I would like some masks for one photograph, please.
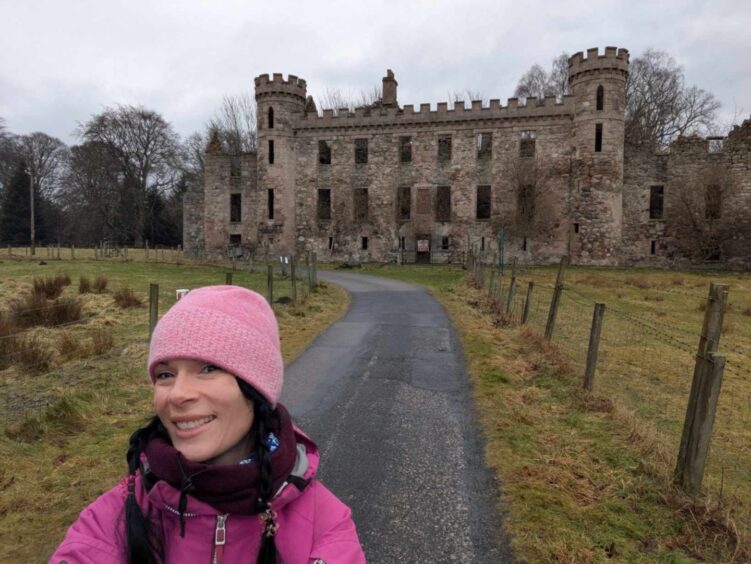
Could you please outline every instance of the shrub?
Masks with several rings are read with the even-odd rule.
[[[112,333],[109,328],[101,328],[93,334],[91,343],[90,354],[94,356],[102,355],[114,347],[114,341]]]
[[[82,316],[82,306],[79,300],[73,297],[67,297],[65,298],[60,298],[51,303],[47,310],[47,314],[46,325],[51,326],[55,326],[79,320]]]
[[[123,287],[113,292],[113,297],[115,302],[119,307],[124,309],[126,308],[142,306],[143,302],[139,297],[134,294],[132,290],[127,287]]]
[[[79,279],[79,283],[78,290],[79,294],[91,293],[92,289],[92,284],[90,279],[86,275],[81,275]]]
[[[12,362],[12,355],[17,346],[17,338],[15,334],[19,331],[12,322],[9,315],[0,312],[0,369],[7,368]]]
[[[61,295],[65,287],[71,283],[70,279],[67,275],[63,275],[52,278],[33,278],[33,284],[32,293],[47,299],[55,299]]]
[[[42,372],[49,370],[52,366],[54,356],[52,351],[37,337],[33,335],[26,335],[26,336],[15,339],[16,344],[12,358],[14,362],[26,370]]]
[[[47,326],[55,326],[81,319],[82,308],[81,304],[77,298],[71,297],[59,298],[53,301],[49,301],[42,295],[31,293],[11,304],[11,313],[13,321],[18,327]]]
[[[96,277],[93,284],[93,292],[100,294],[105,292],[108,284],[108,280],[107,277],[101,275]]]

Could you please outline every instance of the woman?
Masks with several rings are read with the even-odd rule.
[[[153,384],[155,417],[131,436],[127,457],[129,474],[120,484],[97,499],[82,512],[51,559],[52,563],[228,563],[357,563],[365,561],[349,509],[314,478],[320,458],[315,444],[293,425],[285,408],[277,402],[282,388],[283,368],[277,324],[272,310],[259,294],[234,286],[212,286],[191,291],[165,314],[154,329],[147,367]]]

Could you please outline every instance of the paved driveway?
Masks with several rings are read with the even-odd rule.
[[[282,400],[296,420],[315,439],[322,451],[321,480],[352,508],[359,534],[369,562],[509,562],[508,542],[499,532],[500,517],[496,508],[497,486],[483,459],[483,443],[472,410],[460,346],[445,311],[423,287],[377,277],[345,273],[321,272],[318,278],[345,287],[352,295],[352,305],[344,317],[321,334],[306,352],[287,368]]]

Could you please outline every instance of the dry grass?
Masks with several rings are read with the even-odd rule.
[[[750,316],[751,318],[751,305],[746,307],[742,310],[742,314],[746,316]]]
[[[24,334],[14,339],[14,350],[10,352],[13,363],[19,365],[23,370],[30,371],[43,372],[47,371],[53,366],[55,354],[39,336],[31,334]]]
[[[640,289],[651,289],[652,285],[646,278],[642,277],[630,277],[625,280],[626,284],[627,284]]]
[[[112,295],[115,302],[119,307],[123,309],[135,307],[139,307],[143,305],[143,300],[136,295],[134,293],[131,289],[126,286],[114,291]]]
[[[61,297],[50,301],[43,295],[36,293],[30,293],[25,296],[11,303],[10,312],[13,323],[20,328],[26,328],[36,326],[45,326],[52,327],[79,320],[82,316],[82,304],[76,297]]]
[[[56,299],[61,295],[66,285],[70,285],[71,281],[68,275],[60,275],[53,278],[34,278],[32,284],[32,294],[48,299]]]
[[[92,285],[91,281],[89,277],[82,274],[79,279],[78,291],[80,295],[81,294],[90,293],[92,290]]]
[[[108,277],[100,275],[96,277],[93,283],[93,292],[100,294],[106,292],[108,284]]]
[[[87,336],[81,333],[75,333],[68,331],[64,331],[60,333],[57,345],[59,352],[66,360],[81,359],[104,354],[113,348],[114,344],[114,339],[111,328],[107,327],[100,327],[88,332],[91,336]]]

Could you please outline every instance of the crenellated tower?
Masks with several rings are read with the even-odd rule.
[[[255,78],[255,97],[257,105],[257,174],[260,205],[258,207],[259,243],[263,246],[267,245],[276,252],[293,253],[295,244],[295,166],[294,125],[304,114],[307,93],[305,80],[290,74],[285,81],[281,73],[274,73],[271,79],[267,73]]]
[[[594,264],[617,264],[619,255],[619,247],[622,239],[625,94],[629,65],[629,52],[624,48],[606,47],[603,55],[596,48],[588,49],[585,57],[581,51],[569,58],[569,86],[574,99],[572,176],[573,186],[573,221],[571,253],[573,260]]]

